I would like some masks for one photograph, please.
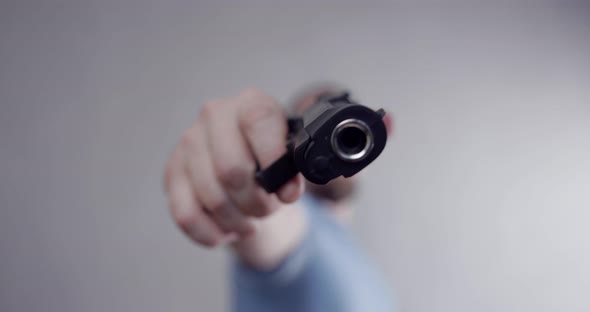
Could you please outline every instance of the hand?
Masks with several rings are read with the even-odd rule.
[[[268,194],[255,183],[254,174],[257,162],[264,169],[286,152],[287,127],[283,108],[270,96],[258,90],[248,89],[236,97],[213,100],[204,105],[196,121],[184,134],[170,157],[165,170],[164,182],[172,215],[175,221],[188,237],[203,246],[214,247],[233,240],[250,236],[256,231],[256,219],[267,216],[281,207],[281,203],[295,202],[303,192],[303,180],[300,174],[292,179],[275,194]]]

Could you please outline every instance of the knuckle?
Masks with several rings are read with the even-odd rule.
[[[246,185],[248,180],[252,174],[254,169],[250,170],[250,166],[241,164],[222,164],[217,166],[217,177],[220,182],[224,187],[232,189],[240,189]]]
[[[260,218],[262,218],[267,216],[271,213],[258,207],[257,208],[248,210],[247,214],[253,217]]]
[[[165,193],[168,193],[170,189],[171,182],[174,175],[173,165],[172,164],[172,160],[170,159],[166,165],[162,173],[162,186]]]
[[[251,217],[261,218],[269,216],[272,212],[272,210],[266,207],[262,206],[259,206],[249,210],[248,215],[253,216]]]
[[[228,201],[224,198],[216,198],[214,199],[210,199],[206,207],[209,212],[213,213],[219,213],[224,211],[228,205]]]
[[[223,223],[228,223],[225,221],[233,219],[234,216],[231,209],[227,209],[231,207],[228,205],[229,206],[224,206],[222,210],[219,205],[215,210],[216,211],[210,211],[211,214],[220,224],[227,225]]]
[[[195,125],[187,130],[181,137],[180,146],[181,150],[187,153],[199,152],[206,147],[206,138],[203,132],[203,127],[199,125]]]
[[[163,190],[167,193],[169,193],[173,180],[178,174],[179,168],[182,164],[183,161],[181,149],[179,145],[177,145],[174,150],[170,155],[167,161],[162,174],[162,180]]]
[[[273,213],[277,208],[277,203],[269,198],[265,196],[265,197],[260,196],[244,213],[256,217],[265,217]]]
[[[259,123],[263,122],[272,118],[282,117],[282,110],[271,102],[265,102],[261,101],[247,107],[242,110],[240,121],[242,126],[247,130],[251,130],[253,128]]]
[[[174,206],[172,206],[173,218],[178,226],[186,233],[190,233],[193,229],[194,225],[198,222],[197,218],[198,218],[197,214],[191,211],[186,211],[182,212],[177,209],[176,210]]]
[[[256,109],[274,113],[275,112],[280,110],[281,105],[274,100],[271,96],[256,88],[247,88],[241,92],[239,98],[245,99],[243,104],[244,110],[247,111],[256,110]]]
[[[205,237],[200,237],[196,239],[198,243],[199,243],[203,246],[209,248],[214,248],[218,246],[219,242],[215,237],[211,236],[203,236]]]
[[[201,109],[200,114],[201,116],[206,117],[210,116],[215,109],[216,105],[215,106],[215,101],[208,101],[204,103]]]
[[[196,146],[198,146],[199,142],[199,136],[197,132],[195,127],[189,129],[182,135],[180,144],[182,148],[186,149],[190,149]]]
[[[249,87],[244,89],[240,92],[240,96],[242,97],[251,98],[264,98],[269,96],[259,88],[251,87]]]
[[[219,110],[222,104],[222,101],[218,100],[211,100],[206,102],[205,102],[202,107],[200,113],[199,118],[208,119],[212,118],[215,114],[217,110]]]
[[[273,204],[269,203],[265,203],[260,206],[259,207],[258,212],[258,216],[261,217],[267,216],[271,214],[275,210],[275,206]]]
[[[163,189],[166,193],[170,191],[169,190],[173,174],[173,171],[170,164],[168,164],[165,169],[162,175],[162,183]]]

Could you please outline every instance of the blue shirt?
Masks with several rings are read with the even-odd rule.
[[[292,312],[389,312],[394,310],[390,292],[381,275],[377,273],[374,266],[359,248],[347,228],[337,222],[321,204],[318,200],[306,194],[303,198],[308,225],[305,237],[297,248],[276,268],[270,272],[257,271],[236,260],[233,264],[232,277],[232,309],[236,312],[265,312],[269,311]]]

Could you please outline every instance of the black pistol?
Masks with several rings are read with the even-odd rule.
[[[287,152],[267,168],[256,172],[257,183],[270,193],[275,192],[288,181],[301,172],[306,179],[313,183],[320,184],[326,184],[331,180],[340,176],[349,177],[360,171],[378,157],[384,148],[387,140],[387,133],[383,118],[385,114],[383,108],[376,111],[350,100],[348,91],[341,94],[321,97],[301,116],[289,118],[288,125]]]

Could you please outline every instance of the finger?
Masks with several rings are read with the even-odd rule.
[[[239,116],[239,125],[242,133],[245,137],[252,152],[262,168],[266,168],[283,155],[286,151],[286,144],[287,130],[286,118],[282,106],[271,97],[258,90],[251,89],[243,92],[240,97],[242,102],[240,107]],[[301,194],[303,190],[303,179],[299,176],[292,179],[286,184],[278,190],[277,195],[283,202],[291,202],[297,199]]]
[[[165,193],[169,194],[170,190],[170,185],[172,180],[175,176],[183,173],[183,163],[184,159],[182,155],[180,144],[173,150],[171,154],[165,167],[165,171],[163,177],[163,184]]]
[[[169,206],[174,220],[187,236],[198,243],[208,247],[214,247],[221,243],[224,238],[224,234],[221,230],[204,212],[201,206],[196,202],[189,179],[179,168],[174,168],[169,175],[168,184],[168,190]]]
[[[189,134],[190,138],[187,143],[188,157],[187,164],[189,175],[195,195],[219,226],[226,232],[235,232],[241,235],[249,235],[254,229],[252,223],[243,215],[239,211],[231,202],[227,197],[214,172],[212,162],[211,156],[208,151],[206,134],[203,127],[197,125],[191,129]]]
[[[240,131],[238,120],[238,111],[241,104],[239,97],[219,103],[208,104],[215,107],[207,108],[206,126],[207,130],[207,140],[215,174],[233,204],[245,214],[256,216],[263,216],[268,214],[276,208],[276,201],[273,197],[262,190],[256,183],[254,177],[256,163]],[[227,122],[218,122],[222,120]]]
[[[287,203],[292,203],[299,199],[300,196],[304,193],[305,189],[305,185],[303,177],[300,173],[292,179],[284,186],[278,191],[277,195],[282,202]]]
[[[385,125],[388,137],[390,137],[393,135],[394,127],[394,120],[392,114],[388,113],[386,113],[383,118],[383,121]]]

